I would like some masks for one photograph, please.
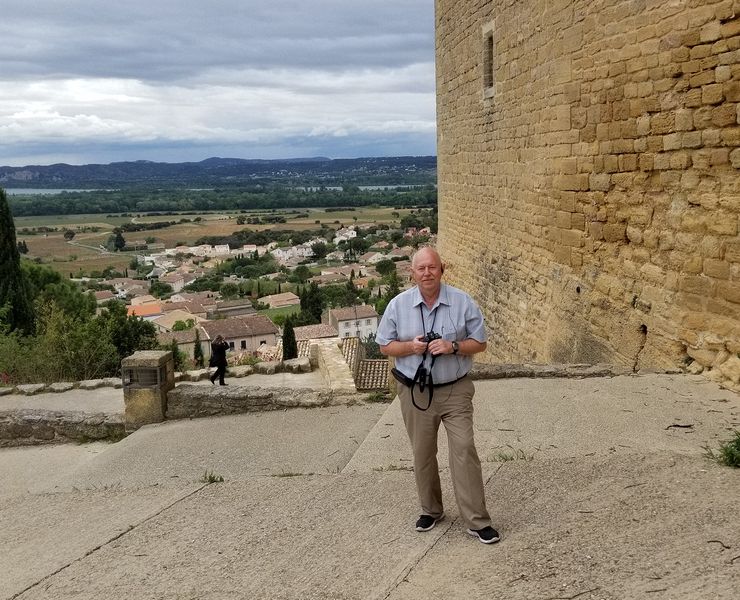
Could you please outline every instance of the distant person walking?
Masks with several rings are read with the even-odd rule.
[[[226,352],[229,348],[229,344],[224,339],[221,335],[217,335],[211,345],[211,350],[210,367],[216,367],[216,370],[210,378],[211,383],[214,384],[217,377],[221,386],[227,385],[224,380],[227,365]]]
[[[486,335],[481,311],[469,295],[458,289],[441,283],[444,266],[437,251],[430,247],[423,247],[413,256],[411,266],[415,287],[393,298],[387,306],[375,338],[382,353],[397,358],[393,374],[400,383],[398,393],[402,413],[413,451],[415,480],[422,513],[415,525],[416,531],[429,531],[444,517],[437,454],[437,437],[440,424],[444,424],[448,436],[450,469],[455,495],[461,516],[469,534],[486,544],[498,543],[500,535],[492,526],[486,506],[480,461],[474,444],[472,400],[475,390],[468,373],[472,366],[472,356],[486,349]]]

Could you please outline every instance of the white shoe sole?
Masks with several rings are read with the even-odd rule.
[[[428,528],[415,527],[416,532],[424,532],[429,531],[435,527],[438,522],[443,520],[444,519],[444,515],[442,515],[442,516],[434,520],[434,521],[431,526],[427,527]]]
[[[468,529],[467,532],[470,535],[477,538],[481,543],[487,544],[491,544],[496,543],[500,541],[500,535],[489,540],[485,540],[481,538],[477,532],[471,529]]]

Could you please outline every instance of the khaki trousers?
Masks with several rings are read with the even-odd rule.
[[[468,376],[451,385],[435,389],[432,404],[427,411],[419,410],[412,405],[411,389],[403,385],[398,386],[402,413],[413,451],[415,479],[422,513],[437,518],[444,514],[437,456],[437,438],[440,422],[444,424],[448,438],[450,471],[455,495],[460,512],[466,526],[471,529],[481,529],[492,524],[486,508],[480,461],[474,443],[472,400],[475,390],[472,380]],[[413,398],[419,406],[426,407],[428,403],[428,388],[421,393],[416,385]]]

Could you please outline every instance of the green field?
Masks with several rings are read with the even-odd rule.
[[[169,249],[180,243],[191,245],[201,238],[209,236],[226,236],[244,229],[256,230],[318,229],[317,221],[335,229],[341,226],[372,223],[394,225],[400,218],[409,213],[409,209],[397,210],[391,207],[358,207],[357,210],[327,211],[322,208],[312,208],[304,210],[288,209],[272,211],[260,210],[246,212],[238,211],[221,211],[208,213],[128,216],[124,217],[120,213],[48,216],[18,217],[14,219],[18,241],[25,241],[29,249],[26,258],[41,260],[66,275],[101,271],[109,265],[120,271],[128,266],[135,253],[108,253],[101,250],[114,228],[128,222],[147,223],[162,221],[179,221],[173,225],[162,229],[123,233],[128,244],[144,243],[147,238],[154,238],[154,243],[162,243]],[[239,216],[261,216],[265,215],[286,217],[286,223],[252,225],[248,224],[239,225],[236,221]],[[39,227],[55,228],[59,231],[24,235],[21,230]],[[68,243],[63,237],[64,228],[78,232],[73,240]],[[82,231],[86,227],[98,227],[99,231]],[[183,218],[189,221],[179,223]],[[199,216],[199,222],[193,222]]]

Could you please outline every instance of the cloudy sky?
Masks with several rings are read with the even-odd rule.
[[[203,159],[212,156],[248,158],[281,158],[315,156],[344,157],[435,154],[434,29],[433,0],[137,0],[1,0],[0,27],[0,165],[15,166],[61,162],[80,164],[142,159],[172,162]]]

